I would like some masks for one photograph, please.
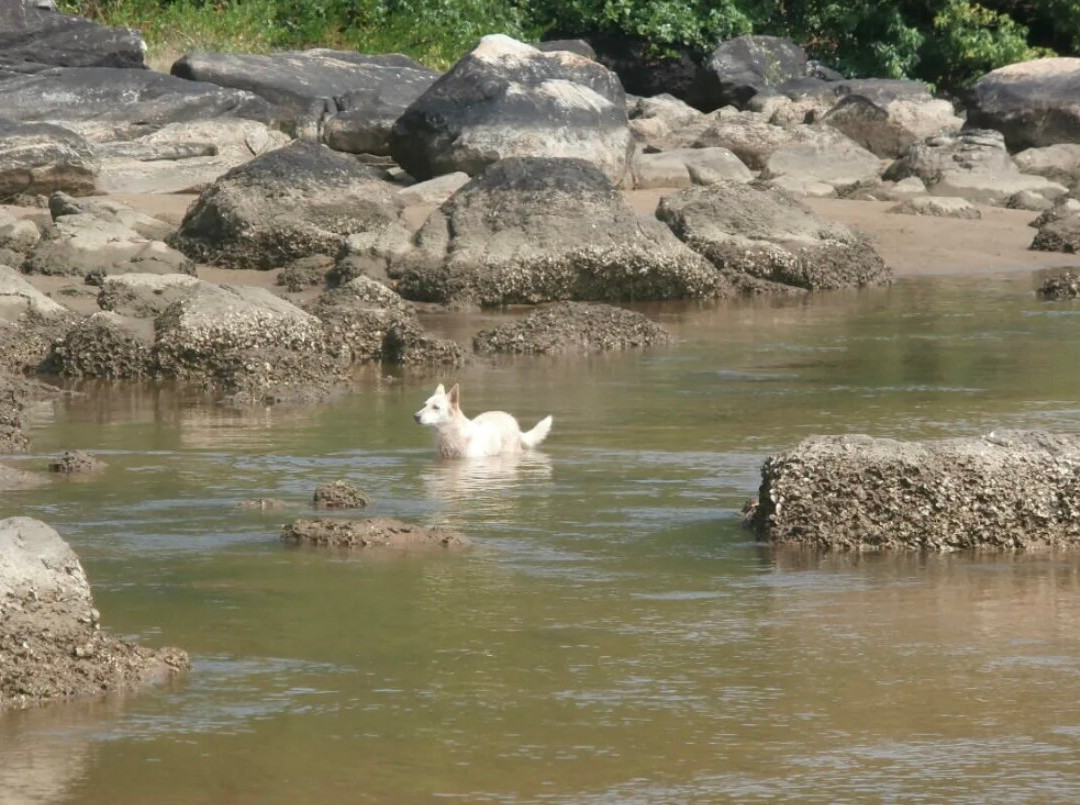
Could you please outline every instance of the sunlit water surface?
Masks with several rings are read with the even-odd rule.
[[[40,413],[29,469],[64,448],[90,448],[110,463],[102,475],[2,497],[0,515],[27,514],[56,526],[84,559],[107,629],[153,645],[177,644],[192,653],[193,671],[171,687],[121,699],[58,706],[0,717],[0,802],[404,802],[443,798],[474,802],[894,801],[955,803],[1080,801],[1080,561],[1074,556],[815,556],[776,554],[754,543],[739,524],[738,509],[756,489],[762,457],[811,434],[849,432],[909,438],[978,434],[1002,426],[1077,430],[1080,420],[1077,350],[1080,307],[1039,303],[1028,276],[901,282],[887,290],[702,310],[650,310],[683,339],[670,349],[600,358],[480,362],[460,372],[466,412],[505,407],[528,425],[552,412],[556,427],[542,454],[481,467],[439,463],[412,415],[440,377],[415,375],[361,383],[360,392],[325,407],[236,413],[159,390],[95,389]],[[367,513],[457,526],[474,541],[468,552],[391,557],[286,549],[277,540],[282,522],[309,514],[314,486],[340,477],[360,484],[376,501]],[[240,509],[240,500],[281,497],[291,508],[271,513]],[[477,317],[442,325],[462,336],[490,322]]]

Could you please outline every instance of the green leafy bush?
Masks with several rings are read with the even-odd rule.
[[[681,50],[703,57],[721,40],[745,33],[784,34],[804,44],[810,54],[852,76],[917,77],[949,90],[963,89],[982,73],[1001,65],[1046,54],[1054,47],[1064,50],[1080,48],[1080,0],[878,0],[61,0],[64,10],[115,24],[141,29],[156,59],[193,49],[253,51],[314,46],[353,48],[367,52],[400,51],[436,67],[447,67],[486,33],[502,32],[528,41],[553,32],[561,35],[620,34],[645,41],[657,57]]]

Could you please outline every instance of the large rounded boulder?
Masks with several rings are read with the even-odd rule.
[[[226,173],[198,198],[169,243],[195,260],[233,268],[272,269],[314,254],[335,254],[350,234],[382,229],[397,219],[398,207],[392,195],[396,188],[383,170],[361,164],[357,159],[312,142],[297,141],[287,146],[264,154]]]
[[[886,284],[892,279],[889,269],[865,239],[842,225],[819,218],[806,206],[782,190],[755,184],[725,183],[704,187],[693,187],[662,199],[656,214],[685,243],[707,258],[745,292],[832,289]]]
[[[636,215],[605,175],[596,167],[582,160],[542,158],[511,158],[493,164],[432,213],[414,237],[411,250],[397,259],[390,272],[399,280],[398,290],[407,298],[443,302],[470,302],[489,305],[567,300],[648,300],[716,297],[729,291],[726,283],[706,261],[678,241],[668,229],[653,219]]]
[[[1060,57],[1034,60],[1001,67],[980,78],[973,86],[968,111],[968,125],[1002,131],[1009,148],[1013,151],[1062,143],[1080,143],[1080,57]]]
[[[632,141],[628,125],[624,92],[617,76],[595,61],[566,51],[544,52],[503,35],[487,36],[418,98],[396,122],[390,136],[391,155],[406,171],[419,180],[460,170],[474,176],[493,161],[514,156],[538,156],[580,158],[594,165],[613,182],[618,183],[626,171]]]

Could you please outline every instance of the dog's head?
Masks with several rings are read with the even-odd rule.
[[[439,384],[434,393],[425,403],[423,407],[414,416],[415,421],[419,424],[427,426],[437,427],[452,420],[459,410],[459,387],[456,383],[447,393],[442,384]]]

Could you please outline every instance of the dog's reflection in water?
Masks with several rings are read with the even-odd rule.
[[[461,503],[467,505],[470,515],[482,512],[489,515],[512,510],[517,507],[515,490],[529,490],[552,479],[552,463],[550,457],[542,453],[530,451],[474,458],[446,459],[432,465],[421,476],[429,497],[452,504]]]

